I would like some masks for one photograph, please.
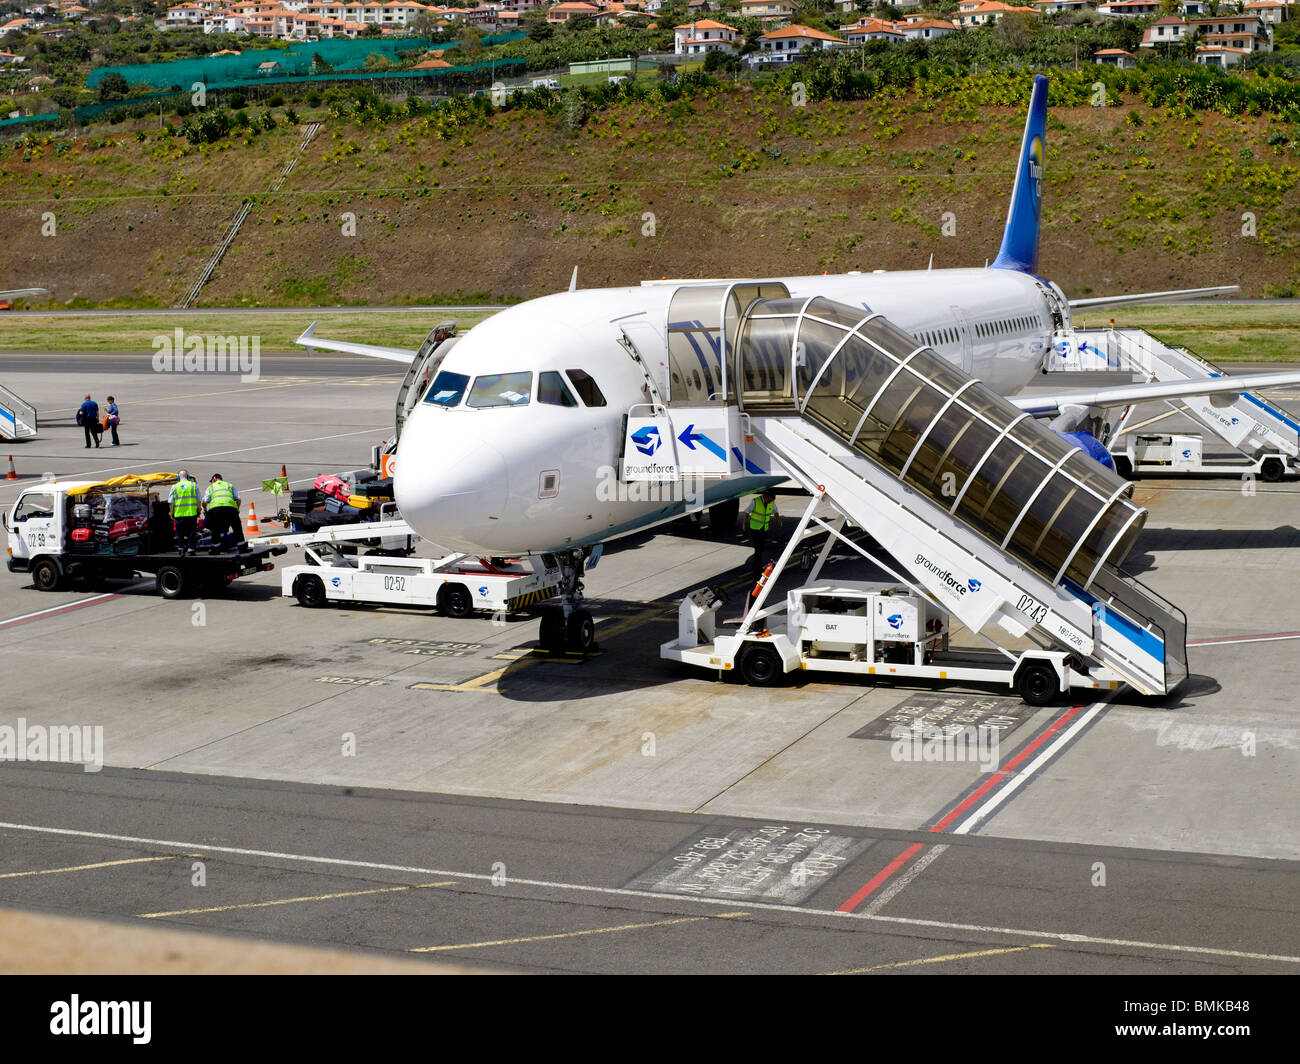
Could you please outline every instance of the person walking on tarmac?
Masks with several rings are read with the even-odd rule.
[[[232,549],[238,544],[240,538],[239,513],[240,501],[235,487],[223,479],[220,473],[215,473],[203,498],[207,522],[206,526],[211,535],[212,553]]]
[[[781,526],[781,517],[776,508],[774,491],[767,489],[754,497],[749,508],[741,516],[742,521],[746,520],[750,541],[754,551],[751,561],[752,578],[757,582],[764,568],[764,557],[774,519],[778,528]]]
[[[91,446],[91,438],[93,433],[95,447],[99,447],[101,442],[101,428],[98,405],[88,393],[77,412],[76,419],[77,423],[83,427],[85,438],[85,446],[88,450]]]
[[[120,414],[113,395],[108,395],[107,400],[107,406],[104,426],[111,432],[112,440],[112,446],[119,446],[118,426],[120,422]]]
[[[172,519],[174,523],[178,553],[183,557],[197,552],[197,522],[200,505],[197,484],[187,470],[180,469],[178,482],[172,486],[168,499]]]

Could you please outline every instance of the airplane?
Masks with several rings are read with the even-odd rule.
[[[632,288],[577,289],[576,272],[568,290],[509,307],[435,349],[428,389],[412,399],[398,439],[394,488],[401,514],[420,535],[448,549],[483,556],[553,555],[562,569],[561,602],[542,617],[541,645],[584,649],[595,639],[591,613],[581,605],[583,567],[608,541],[677,519],[691,506],[715,507],[721,523],[734,523],[740,497],[786,481],[781,470],[746,461],[742,473],[706,483],[700,497],[662,499],[596,489],[620,462],[628,412],[686,398],[717,401],[725,364],[712,337],[724,335],[721,321],[702,322],[700,307],[717,306],[719,297],[825,297],[862,316],[878,312],[917,341],[1105,462],[1111,456],[1092,432],[1107,409],[1164,398],[1246,390],[1300,382],[1297,372],[1178,382],[1150,382],[1028,396],[1017,395],[1043,369],[1057,331],[1070,328],[1070,310],[1183,299],[1237,291],[1235,286],[1070,301],[1058,286],[1037,274],[1048,80],[1039,74],[1034,81],[1002,243],[996,258],[984,267],[732,280],[649,282]],[[428,355],[427,344],[420,352],[316,337],[314,322],[296,341],[303,345],[407,363]]]
[[[44,288],[28,288],[12,290],[0,290],[0,310],[12,309],[14,301],[21,299],[32,299],[49,295],[49,290]]]

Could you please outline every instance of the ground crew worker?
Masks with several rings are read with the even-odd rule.
[[[764,558],[773,520],[780,528],[782,519],[776,508],[774,491],[767,489],[754,497],[749,508],[741,516],[742,521],[746,519],[749,536],[754,551],[751,561],[752,578],[757,582],[764,567]]]
[[[204,504],[207,521],[206,526],[211,536],[212,554],[224,549],[233,549],[240,540],[239,513],[240,499],[233,485],[223,479],[219,472],[212,476],[209,487],[204,496]]]
[[[179,478],[170,490],[168,500],[171,516],[174,523],[177,548],[182,558],[188,553],[195,553],[197,546],[197,523],[200,505],[197,484],[192,476],[183,468],[178,474]]]
[[[99,448],[101,441],[101,425],[99,419],[99,406],[88,393],[77,412],[76,419],[77,423],[83,427],[85,438],[85,447],[90,449],[92,434],[94,439],[94,446]]]

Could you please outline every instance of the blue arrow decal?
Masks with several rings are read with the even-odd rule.
[[[705,435],[692,432],[694,426],[692,422],[677,438],[692,451],[696,448],[694,443],[699,442],[702,446],[720,460],[726,461],[726,455],[725,451]]]
[[[747,472],[753,474],[766,475],[766,471],[741,454],[739,448],[733,447],[732,452]]]

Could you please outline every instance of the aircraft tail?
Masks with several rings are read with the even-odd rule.
[[[991,267],[1031,273],[1037,273],[1041,208],[1041,187],[1043,171],[1048,78],[1038,74],[1034,80],[1017,169],[1001,247]]]

